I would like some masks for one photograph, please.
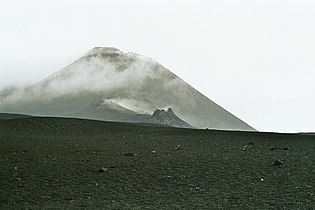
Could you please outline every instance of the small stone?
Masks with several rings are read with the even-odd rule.
[[[104,167],[102,167],[97,171],[100,173],[105,173],[108,169]]]
[[[246,151],[248,146],[246,145],[241,148],[242,151]]]
[[[137,154],[138,153],[127,152],[129,153],[125,153],[124,156],[136,156]]]
[[[151,151],[152,154],[156,154],[156,151],[152,150],[154,151]]]
[[[178,144],[175,148],[175,150],[181,150],[181,146],[179,145]]]
[[[283,150],[290,150],[290,148],[286,146],[286,147],[283,148]]]
[[[268,148],[270,149],[268,150],[276,150],[276,147],[272,146]]]
[[[282,160],[278,159],[279,160],[275,160],[273,163],[274,166],[279,166],[284,165],[284,162]]]
[[[254,145],[254,143],[253,142],[249,142],[249,145]]]

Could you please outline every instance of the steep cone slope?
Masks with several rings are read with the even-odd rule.
[[[171,72],[155,61],[151,59],[132,53],[124,53],[114,48],[94,48],[85,56],[79,59],[65,68],[42,81],[26,89],[22,90],[7,89],[0,94],[0,112],[7,112],[22,113],[34,115],[59,116],[67,116],[114,121],[141,122],[145,122],[156,109],[165,108],[172,108],[178,117],[189,124],[196,127],[231,130],[254,130],[254,129],[207,98]]]

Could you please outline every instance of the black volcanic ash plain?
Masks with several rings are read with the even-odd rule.
[[[76,119],[54,118],[24,118],[26,119],[0,120],[0,209],[74,209],[78,208],[91,209],[246,209],[313,209],[315,205],[315,135],[261,133],[186,129],[122,123],[115,123]],[[274,165],[276,160],[281,160],[282,164]]]

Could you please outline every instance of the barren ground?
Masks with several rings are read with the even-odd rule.
[[[315,209],[315,135],[292,135],[250,132],[236,132],[186,129],[94,121],[74,119],[48,118],[29,118],[31,119],[0,120],[0,209],[145,209],[284,209]],[[274,160],[282,160],[283,165],[274,166]]]

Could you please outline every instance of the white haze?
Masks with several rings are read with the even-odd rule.
[[[171,107],[178,115],[192,126],[200,128],[207,128],[234,130],[254,130],[252,128],[205,97],[171,72],[155,61],[149,58],[132,53],[124,53],[114,48],[93,48],[86,56],[82,57],[67,67],[36,84],[21,90],[0,92],[1,98],[0,111],[4,112],[19,113],[46,116],[65,116],[116,121],[141,122],[149,122],[145,116],[135,115],[138,113],[147,113],[151,114],[158,108],[167,108]],[[115,112],[120,109],[119,113]]]
[[[158,107],[154,104],[142,103],[139,99],[139,93],[143,92],[143,98],[148,96],[144,91],[151,89],[147,84],[140,84],[146,82],[146,77],[151,80],[158,79],[169,78],[169,72],[165,71],[162,66],[155,61],[147,57],[132,53],[126,53],[114,48],[94,48],[81,58],[70,65],[55,73],[41,81],[30,86],[18,86],[6,87],[0,92],[1,100],[0,108],[4,106],[10,106],[17,103],[38,100],[50,100],[67,95],[72,96],[80,95],[82,92],[91,93],[114,93],[112,97],[104,99],[104,103],[113,103],[142,114],[152,114],[156,108],[167,108],[172,107],[172,104],[168,104],[164,107]],[[162,84],[165,90],[181,86],[182,80],[175,78]],[[104,53],[109,54],[114,53],[121,56],[119,60],[112,61],[102,57]],[[184,86],[177,90],[177,94],[185,97],[186,91]],[[124,89],[125,94],[123,96],[115,92],[123,92],[116,89]],[[187,98],[186,104],[195,103]],[[133,94],[137,94],[137,99],[133,99]],[[153,97],[164,97],[163,95]],[[146,101],[146,98],[141,99]]]
[[[315,131],[315,88],[313,84],[315,61],[315,27],[315,2],[308,0],[238,0],[207,1],[197,0],[175,1],[158,0],[136,0],[132,1],[120,0],[91,0],[87,1],[77,0],[49,0],[45,1],[33,0],[1,0],[0,5],[0,86],[33,84],[61,69],[83,55],[88,50],[96,46],[114,46],[125,52],[133,52],[151,57],[172,71],[205,95],[219,104],[257,129],[263,131],[280,131],[284,132]],[[82,86],[97,86],[95,82]]]

